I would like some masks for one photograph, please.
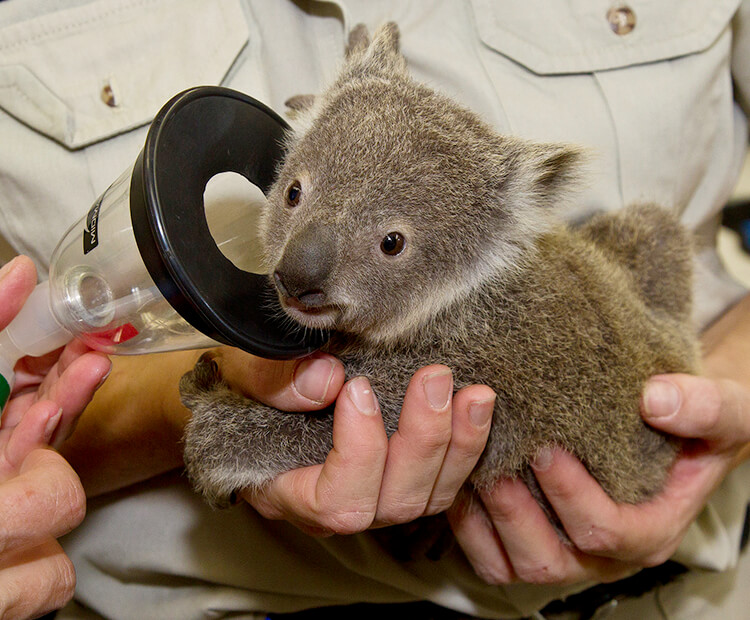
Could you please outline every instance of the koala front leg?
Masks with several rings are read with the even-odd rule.
[[[204,354],[191,371],[185,374],[180,383],[181,400],[193,413],[185,429],[184,446],[184,459],[189,478],[197,491],[214,507],[227,507],[231,502],[232,494],[246,487],[260,487],[281,473],[303,466],[322,463],[332,446],[332,409],[310,413],[291,413],[283,412],[233,392],[222,379],[216,363]]]

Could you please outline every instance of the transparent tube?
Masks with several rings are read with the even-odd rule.
[[[44,282],[36,287],[17,316],[0,334],[0,411],[8,400],[14,381],[14,367],[17,360],[26,355],[39,356],[62,346],[72,339],[73,335],[60,324],[51,312],[48,282]]]

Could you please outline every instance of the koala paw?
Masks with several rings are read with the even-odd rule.
[[[187,372],[180,380],[179,388],[182,401],[186,406],[190,407],[186,400],[191,402],[202,397],[207,393],[218,387],[222,387],[228,389],[228,386],[223,382],[219,368],[211,353],[207,352],[200,357],[191,371]]]
[[[214,507],[226,507],[232,504],[237,492],[246,488],[260,488],[279,474],[295,468],[324,462],[332,443],[332,412],[288,413],[277,410],[232,391],[222,378],[218,367],[209,354],[204,354],[192,370],[184,375],[180,382],[181,401],[192,411],[192,416],[185,429],[183,454],[187,473],[195,489]]]

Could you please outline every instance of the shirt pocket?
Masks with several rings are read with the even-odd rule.
[[[536,139],[552,139],[583,144],[594,152],[592,185],[585,197],[586,210],[617,208],[636,201],[654,201],[680,210],[684,221],[697,229],[725,199],[735,168],[735,126],[732,111],[732,88],[729,60],[731,49],[731,22],[740,0],[631,0],[620,3],[603,0],[573,0],[551,3],[540,0],[521,2],[472,0],[477,30],[483,46],[489,73],[513,130]]]
[[[626,3],[614,3],[609,0],[573,0],[551,3],[546,0],[527,0],[523,3],[491,0],[472,0],[479,36],[486,45],[537,74],[552,75],[595,72],[654,62],[695,53],[708,48],[726,28],[741,0],[632,0]]]
[[[94,2],[32,18],[0,29],[0,108],[35,130],[71,149],[85,146],[148,123],[163,104],[179,91],[192,86],[220,83],[248,40],[248,26],[239,0],[116,0],[108,2]]]

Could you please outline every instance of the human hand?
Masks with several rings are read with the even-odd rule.
[[[503,480],[477,502],[454,506],[449,514],[454,533],[477,573],[487,582],[495,584],[517,582],[564,584],[588,580],[609,581],[626,576],[638,568],[660,564],[674,553],[689,527],[726,474],[743,458],[747,458],[750,439],[750,392],[739,383],[727,380],[674,374],[654,377],[648,384],[643,396],[643,417],[649,424],[662,431],[684,438],[684,447],[672,468],[663,490],[651,500],[638,505],[617,504],[611,500],[578,460],[561,450],[550,450],[539,455],[533,466],[538,483],[563,524],[572,545],[562,542],[523,483],[519,481]]]
[[[56,437],[59,442],[71,431],[77,417],[109,369],[109,362],[105,356],[91,353],[79,343],[40,359],[23,358],[17,366],[17,381],[6,409],[0,419],[0,601],[0,616],[8,618],[37,616],[62,606],[72,597],[75,581],[74,568],[55,539],[79,525],[85,513],[85,497],[78,476],[60,455],[46,448]],[[19,257],[0,270],[0,329],[4,328],[18,312],[37,281],[33,264],[27,257]]]
[[[55,451],[46,449],[62,417],[59,404],[46,400],[33,403],[14,427],[0,429],[0,573],[0,618],[19,618],[36,617],[65,605],[73,595],[75,584],[75,570],[56,539],[79,525],[85,514],[85,495],[77,475],[67,462]]]
[[[318,535],[350,534],[374,527],[410,522],[418,517],[443,511],[452,504],[457,493],[476,463],[486,443],[495,396],[494,392],[486,386],[469,386],[454,394],[451,371],[443,366],[428,366],[414,374],[406,393],[398,429],[388,440],[378,404],[367,379],[360,376],[347,382],[339,392],[343,378],[343,369],[336,359],[325,357],[334,366],[325,401],[338,392],[334,415],[333,448],[324,464],[294,470],[281,475],[261,491],[245,492],[241,495],[267,518],[288,520],[307,533]]]
[[[16,426],[28,408],[35,402],[46,399],[56,401],[62,413],[54,434],[50,439],[50,445],[58,446],[71,433],[80,414],[98,387],[106,377],[111,365],[106,355],[93,351],[79,341],[73,341],[64,348],[40,357],[23,357],[16,363],[15,373],[16,379],[10,399],[3,413],[0,428],[7,429]],[[4,329],[20,310],[36,284],[36,272],[32,261],[24,256],[18,256],[2,268],[4,272],[0,278],[0,329]]]

